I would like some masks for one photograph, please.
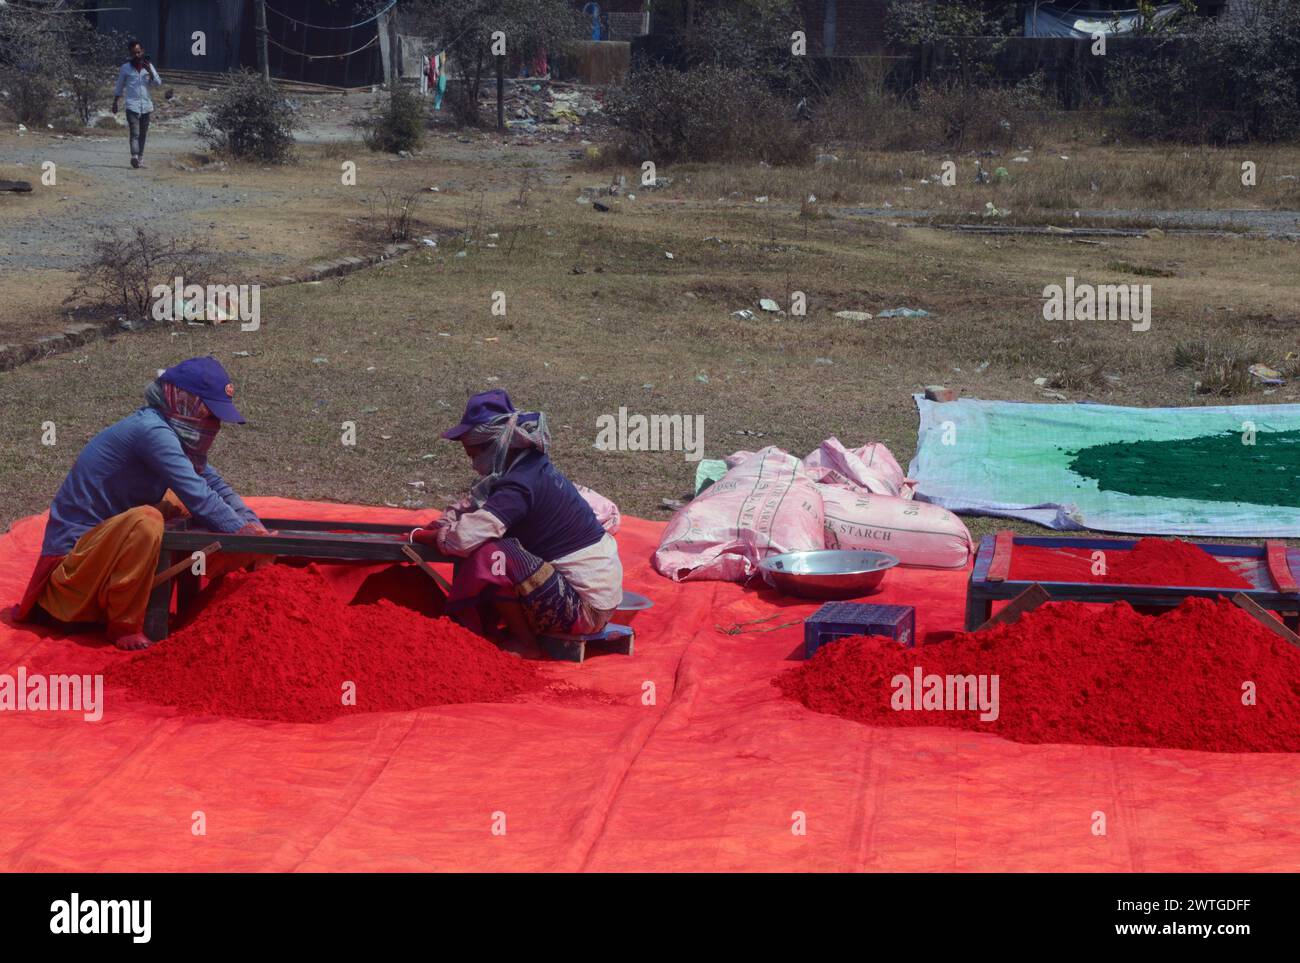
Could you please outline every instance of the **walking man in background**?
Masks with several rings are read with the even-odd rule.
[[[118,111],[120,101],[125,93],[125,104],[130,133],[131,166],[138,169],[142,164],[142,158],[151,115],[154,106],[147,89],[151,86],[162,86],[161,78],[145,54],[142,44],[136,40],[131,40],[128,45],[131,58],[121,66],[117,79],[112,110],[115,115]]]

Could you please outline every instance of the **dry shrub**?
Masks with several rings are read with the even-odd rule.
[[[925,82],[904,93],[895,92],[888,83],[889,60],[880,57],[859,59],[853,69],[841,77],[817,105],[818,139],[842,141],[880,150],[1004,147],[1034,143],[1051,108],[1039,74],[1010,86],[964,84],[954,79]]]
[[[421,198],[421,192],[418,188],[401,194],[381,186],[377,196],[368,198],[367,203],[370,210],[367,220],[371,230],[378,239],[385,242],[404,242],[412,237],[419,222],[414,215]]]
[[[1255,388],[1254,382],[1248,370],[1250,363],[1247,359],[1240,357],[1219,357],[1206,364],[1197,383],[1196,389],[1198,393],[1224,397],[1246,394]]]
[[[183,278],[185,284],[207,285],[224,267],[224,262],[199,240],[155,236],[138,227],[126,236],[114,230],[105,231],[92,242],[93,256],[81,272],[78,283],[67,300],[85,302],[118,309],[129,319],[149,318],[154,300],[152,292],[157,285],[173,283],[176,277]]]
[[[607,100],[607,114],[623,135],[617,153],[626,161],[652,160],[659,164],[683,161],[761,160],[770,164],[804,163],[810,158],[810,139],[806,126],[795,120],[793,107],[773,94],[748,71],[716,66],[701,66],[685,72],[655,64],[635,71],[624,86],[611,92]]]
[[[1172,356],[1172,367],[1179,369],[1194,369],[1203,367],[1211,360],[1215,350],[1205,341],[1185,341],[1175,344]]]

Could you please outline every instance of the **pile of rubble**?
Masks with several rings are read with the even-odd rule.
[[[505,109],[508,130],[525,136],[550,135],[555,139],[572,134],[586,134],[605,123],[603,106],[597,96],[598,89],[572,84],[551,83],[546,81],[519,80],[511,83],[507,89]],[[493,108],[495,105],[495,91],[490,92]]]

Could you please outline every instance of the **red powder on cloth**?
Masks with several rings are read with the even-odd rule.
[[[1105,574],[1093,574],[1093,549],[1018,545],[1013,548],[1009,577],[1013,581],[1068,582],[1247,589],[1253,588],[1252,584],[1213,556],[1190,542],[1143,537],[1129,550],[1119,549],[1104,551]]]
[[[1188,598],[1176,609],[1157,616],[1142,615],[1123,602],[1111,604],[1053,603],[1024,615],[1018,622],[911,649],[880,637],[848,637],[819,648],[812,659],[772,680],[785,695],[816,711],[880,726],[938,726],[990,732],[1017,742],[1154,747],[1227,752],[1300,752],[1300,649],[1264,628],[1227,600]],[[996,719],[981,721],[981,711],[956,709],[958,689],[969,695],[971,686],[948,685],[947,677],[974,675],[977,689],[967,704],[978,700],[981,675],[986,696],[997,694]],[[916,667],[922,668],[922,685],[913,704],[925,707],[924,692],[936,693],[929,676],[942,677],[941,708],[903,709],[901,675],[914,684]],[[1243,704],[1247,683],[1253,683],[1254,706]]]
[[[150,649],[106,673],[107,684],[124,687],[143,700],[179,708],[184,714],[207,714],[295,722],[318,722],[357,712],[397,711],[444,704],[503,701],[546,684],[534,666],[445,618],[432,619],[389,601],[349,606],[314,567],[271,565],[255,571],[229,574],[193,621]],[[355,684],[355,705],[343,705],[344,683]]]

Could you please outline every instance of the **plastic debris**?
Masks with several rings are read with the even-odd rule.
[[[1248,371],[1259,383],[1269,385],[1282,385],[1286,383],[1282,373],[1272,368],[1260,363],[1250,365]]]

